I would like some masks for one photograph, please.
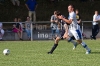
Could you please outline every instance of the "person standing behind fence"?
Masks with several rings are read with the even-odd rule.
[[[0,21],[0,42],[2,39],[4,34],[3,25]]]
[[[20,34],[20,40],[24,40],[22,39],[23,33],[23,23],[22,25],[21,21],[22,23],[21,18],[18,18],[19,26],[18,25],[20,32],[19,30]]]
[[[77,20],[79,26],[81,22],[81,16],[80,18],[79,10],[77,9],[75,10],[76,16],[76,18]]]
[[[75,10],[77,22],[79,26],[80,29],[81,20],[81,17],[79,13],[79,10],[77,9]],[[84,38],[87,38],[85,34],[83,32],[82,35]],[[81,29],[80,30],[81,32]]]
[[[31,23],[29,23],[33,21],[30,20],[30,17],[27,17],[27,20],[25,21],[26,23],[25,24],[25,28],[28,38],[29,41],[31,38]]]
[[[96,36],[99,32],[99,27],[98,23],[100,20],[100,14],[99,16],[98,11],[95,11],[95,13],[93,17],[92,28],[92,35],[90,37],[92,41],[92,39],[96,40]]]
[[[29,11],[29,16],[32,22],[33,20],[35,23],[36,19],[36,12],[35,11],[37,7],[37,3],[36,0],[27,0],[26,4],[25,4],[27,8]],[[33,16],[32,17],[32,15],[33,15]],[[32,18],[33,18],[33,19],[32,20]]]

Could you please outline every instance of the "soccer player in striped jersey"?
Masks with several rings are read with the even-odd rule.
[[[59,42],[62,38],[67,39],[69,37],[68,34],[68,27],[67,23],[66,23],[61,20],[60,19],[61,23],[64,23],[63,26],[64,27],[62,31],[61,30],[61,34],[58,34],[56,38],[55,39],[54,44],[50,51],[49,50],[48,54],[52,54],[53,52],[57,47]],[[69,38],[68,42],[70,42],[74,44],[74,45],[78,44],[73,40],[70,40]],[[56,16],[60,15],[60,12],[58,10]],[[65,18],[64,15],[63,18]],[[72,39],[72,38],[71,37],[71,39]]]

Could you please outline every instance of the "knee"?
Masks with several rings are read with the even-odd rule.
[[[60,39],[58,36],[55,40],[55,42],[57,45]]]
[[[67,37],[69,38],[66,38],[68,42],[71,42],[73,39],[71,37]]]
[[[82,43],[82,40],[77,40],[77,43],[80,44]]]

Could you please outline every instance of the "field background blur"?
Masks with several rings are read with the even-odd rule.
[[[68,17],[67,6],[70,4],[74,4],[76,9],[79,9],[81,17],[83,21],[91,21],[95,10],[96,10],[100,11],[100,7],[99,9],[100,5],[99,6],[100,2],[99,0],[95,0],[92,2],[88,1],[84,2],[80,2],[80,0],[65,0],[61,1],[61,0],[58,2],[56,2],[54,3],[49,0],[37,0],[38,6],[36,11],[37,13],[37,21],[49,21],[51,16],[52,15],[54,10],[60,10],[62,14],[63,14],[67,17]],[[2,4],[0,4],[0,21],[3,22],[7,22],[11,21],[12,22],[14,18],[15,17],[19,17],[23,20],[21,21],[25,21],[27,16],[28,16],[28,11],[26,7],[25,6],[25,2],[24,0],[20,0],[20,2],[21,2],[19,7],[17,6],[13,6],[11,2],[8,0],[4,0],[6,1]]]

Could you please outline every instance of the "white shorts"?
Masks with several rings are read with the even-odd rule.
[[[78,40],[82,39],[82,34],[80,30],[70,30],[69,29],[68,34],[70,37],[74,36],[76,40]]]
[[[4,34],[4,30],[2,28],[0,31],[0,34]]]

